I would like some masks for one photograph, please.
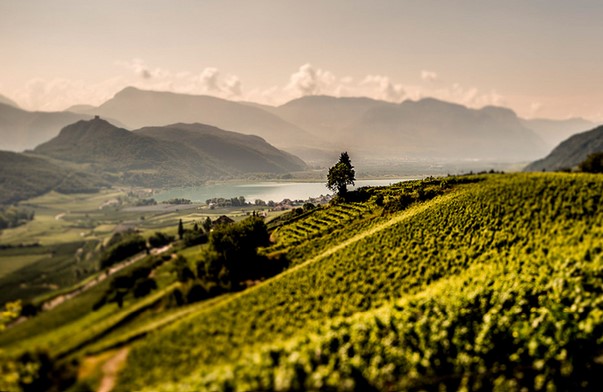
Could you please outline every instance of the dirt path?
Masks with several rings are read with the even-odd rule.
[[[125,363],[129,352],[129,347],[125,347],[120,349],[116,354],[103,364],[102,369],[102,379],[99,388],[96,392],[110,392],[115,386],[118,374],[121,369]]]
[[[96,278],[87,283],[83,286],[73,291],[56,297],[46,302],[42,306],[42,310],[45,311],[52,309],[66,301],[71,299],[95,286],[115,273],[147,256],[146,252],[135,255],[135,256],[123,262],[113,266],[104,272],[99,274]],[[151,254],[156,255],[169,251],[171,249],[171,245],[167,245],[163,247],[151,250]]]

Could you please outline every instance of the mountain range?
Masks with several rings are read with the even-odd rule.
[[[331,141],[348,149],[370,155],[376,155],[392,158],[396,157],[493,160],[510,161],[530,160],[547,152],[547,147],[541,138],[523,125],[512,110],[495,107],[488,107],[478,110],[430,98],[396,104],[362,98],[305,97],[275,109],[291,121],[305,119],[304,127],[318,136],[330,129]]]
[[[69,112],[32,112],[24,110],[10,104],[0,102],[0,150],[21,151],[32,148],[41,143],[47,141],[58,134],[59,130],[64,126],[82,119],[89,119],[91,115],[85,115]]]
[[[30,112],[5,104],[0,104],[0,149],[17,151],[33,148],[57,135],[61,128],[71,123],[97,115],[124,129],[164,126],[179,123],[201,123],[244,134],[257,135],[276,147],[293,153],[308,161],[324,165],[330,162],[340,151],[347,150],[358,160],[375,159],[405,160],[411,159],[478,160],[507,162],[530,161],[546,155],[557,143],[572,134],[595,126],[586,120],[574,119],[561,121],[541,119],[533,120],[520,119],[512,110],[493,106],[477,109],[429,98],[397,104],[366,98],[338,98],[327,96],[308,96],[293,100],[281,106],[272,106],[246,102],[237,102],[208,96],[149,91],[128,87],[97,107],[76,104],[63,113]]]
[[[603,125],[588,131],[576,134],[561,143],[549,154],[545,158],[535,161],[527,166],[523,171],[552,171],[565,170],[574,168],[584,161],[590,154],[597,152],[603,152]]]

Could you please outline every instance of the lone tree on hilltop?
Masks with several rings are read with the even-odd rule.
[[[334,166],[329,169],[327,180],[327,188],[338,193],[339,196],[344,196],[347,191],[347,185],[354,185],[355,177],[355,172],[348,154],[347,152],[342,152],[338,161]]]

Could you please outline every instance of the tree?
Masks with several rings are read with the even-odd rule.
[[[329,169],[327,180],[327,188],[338,193],[339,196],[344,196],[347,192],[347,185],[354,185],[355,177],[355,172],[348,154],[346,151],[340,154],[339,162]]]
[[[178,235],[180,240],[182,240],[183,239],[184,231],[182,219],[179,220],[178,229]]]
[[[586,160],[582,162],[579,166],[580,171],[590,173],[603,173],[603,152],[596,152],[598,153],[593,153],[588,156]]]
[[[211,229],[212,225],[212,222],[210,218],[208,216],[203,222],[203,228],[206,233],[209,233]]]

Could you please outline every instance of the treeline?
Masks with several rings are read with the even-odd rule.
[[[208,240],[208,248],[194,264],[189,263],[184,257],[180,256],[174,262],[179,282],[184,283],[183,290],[176,290],[174,294],[177,304],[190,303],[213,297],[222,293],[241,290],[259,280],[278,274],[289,264],[283,255],[269,257],[258,252],[259,248],[270,245],[268,230],[262,218],[253,216],[234,224],[217,226],[210,234]]]
[[[244,196],[240,196],[238,197],[234,197],[229,199],[227,198],[212,198],[206,200],[206,204],[211,206],[212,205],[220,207],[240,207],[248,205]]]
[[[152,271],[171,258],[171,255],[165,255],[161,257],[155,256],[151,257],[143,264],[133,269],[128,273],[121,273],[113,277],[108,288],[103,295],[93,306],[93,310],[97,310],[107,303],[116,303],[121,309],[127,296],[130,295],[134,298],[142,298],[158,288],[157,283],[154,278],[150,276]]]
[[[107,268],[127,258],[135,255],[150,248],[158,248],[166,245],[173,241],[174,238],[158,231],[148,239],[148,245],[146,240],[139,234],[133,231],[128,231],[121,233],[115,233],[104,247],[101,253],[99,264],[101,269]]]
[[[182,205],[188,205],[192,204],[192,201],[188,199],[182,198],[172,198],[161,203],[163,204]]]
[[[4,229],[17,227],[28,222],[34,219],[35,215],[35,211],[31,209],[24,208],[12,206],[7,208],[0,208],[0,230]]]

